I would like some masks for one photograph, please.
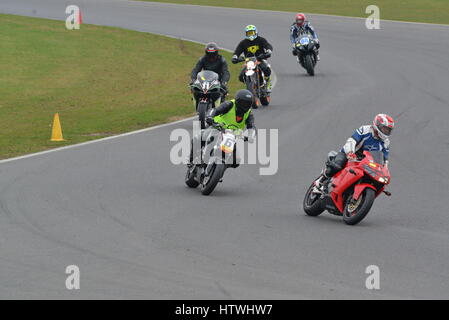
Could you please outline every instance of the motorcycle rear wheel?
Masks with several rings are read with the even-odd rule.
[[[261,97],[260,100],[261,104],[264,106],[268,106],[270,102],[270,96],[263,96],[265,97]]]
[[[374,202],[375,198],[375,191],[370,188],[366,188],[360,196],[359,201],[357,201],[357,206],[351,208],[352,195],[347,198],[345,206],[343,215],[343,219],[346,224],[351,225],[355,225],[362,221],[366,216],[370,210]]]
[[[194,178],[195,178],[195,169],[193,168],[189,168],[188,166],[187,171],[185,178],[185,181],[186,185],[190,188],[197,188],[199,184]]]
[[[201,184],[201,193],[204,195],[208,195],[213,192],[213,191],[219,182],[223,175],[225,170],[225,165],[223,164],[214,164],[213,172],[210,175],[209,179],[206,184]]]

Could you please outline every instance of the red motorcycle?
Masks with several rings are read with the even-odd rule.
[[[316,182],[319,178],[313,182],[307,191],[303,203],[303,208],[307,215],[312,216],[318,216],[325,210],[334,215],[342,216],[345,223],[349,225],[354,225],[363,220],[370,210],[374,201],[382,192],[391,197],[391,193],[385,191],[385,187],[390,183],[390,173],[388,169],[384,164],[384,156],[382,151],[364,151],[362,156],[356,160],[348,161],[344,169],[337,173],[328,183],[327,192],[324,192],[316,187]],[[334,152],[329,154],[329,161],[332,161],[336,153]]]

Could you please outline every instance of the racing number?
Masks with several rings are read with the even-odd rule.
[[[223,144],[228,148],[229,148],[233,147],[234,143],[233,139],[231,138],[226,138],[226,140]]]

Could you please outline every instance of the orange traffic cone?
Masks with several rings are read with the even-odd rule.
[[[52,131],[51,141],[64,141],[60,122],[59,115],[57,112],[54,116]]]

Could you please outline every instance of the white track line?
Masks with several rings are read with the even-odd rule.
[[[29,158],[43,155],[59,151],[75,148],[119,138],[131,135],[137,134],[154,130],[176,124],[195,119],[197,117],[195,116],[188,118],[146,128],[112,136],[89,141],[70,145],[39,152],[29,154],[21,156],[0,160],[0,164],[2,164]],[[141,32],[154,34],[166,37],[195,43],[205,45],[206,43],[181,37],[177,37],[172,35],[166,35],[158,33],[154,33],[141,31],[136,32]],[[274,89],[276,82],[277,78],[273,70],[272,72],[273,76],[273,82],[272,86]],[[232,53],[234,51],[224,48],[219,48]]]
[[[155,2],[147,1],[131,0],[137,2],[147,4],[160,4],[177,6],[181,5],[188,6],[204,7],[211,8],[219,8],[235,10],[244,10],[253,12],[257,12],[257,11],[261,12],[288,13],[296,13],[292,11],[269,10],[263,9],[245,8],[235,7],[213,6],[204,5],[188,4],[175,3]],[[428,23],[422,22],[405,21],[384,19],[380,19],[381,21],[397,23],[412,24],[422,25],[429,26],[440,26],[444,27],[449,28],[449,24]],[[357,19],[366,20],[368,17],[368,15],[365,17],[345,16],[328,14],[323,14],[317,13],[305,12],[307,15],[331,17],[353,19]],[[129,2],[130,0],[123,0]]]
[[[172,122],[154,126],[147,128],[142,129],[121,134],[111,136],[94,140],[66,146],[39,152],[17,157],[1,160],[0,159],[0,164],[6,163],[18,160],[34,157],[54,152],[59,151],[75,148],[91,144],[99,142],[103,142],[105,141],[141,133],[173,125],[184,122],[189,120],[193,120],[196,116]]]

